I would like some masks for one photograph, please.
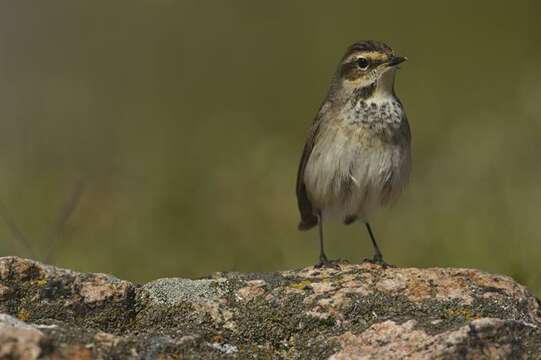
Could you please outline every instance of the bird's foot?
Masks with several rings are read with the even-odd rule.
[[[325,256],[320,256],[319,262],[313,266],[316,268],[324,268],[324,267],[337,269],[339,270],[340,269],[339,262],[340,264],[340,259],[334,260],[330,260]]]
[[[388,268],[396,268],[396,266],[391,264],[389,264],[383,260],[383,258],[381,254],[377,254],[371,259],[366,258],[362,261],[365,262],[367,262],[372,264],[379,265],[383,268],[385,269]]]

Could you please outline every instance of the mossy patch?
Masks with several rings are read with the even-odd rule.
[[[306,290],[310,289],[310,285],[312,284],[312,281],[306,279],[299,282],[293,283],[288,285],[288,287],[299,290]]]
[[[480,318],[480,316],[479,315],[475,315],[470,307],[458,307],[454,308],[451,308],[447,309],[446,314],[448,318],[455,318],[460,317],[463,321],[468,322],[472,320]]]
[[[80,299],[73,277],[69,276],[63,276],[59,278],[29,278],[25,281],[10,280],[5,283],[13,290],[2,303],[1,310],[15,316],[24,321],[37,322],[47,319],[52,319],[87,327],[95,327],[101,330],[118,333],[128,328],[135,314],[133,309],[134,289],[129,287],[127,297],[121,301],[106,301],[102,303],[86,304]],[[35,271],[33,273],[40,274]],[[43,299],[38,301],[35,299]]]
[[[336,348],[336,344],[328,341],[328,338],[339,334],[334,319],[321,319],[306,315],[306,307],[303,301],[303,296],[296,294],[281,294],[279,302],[267,301],[260,299],[243,304],[236,304],[235,319],[237,326],[237,330],[233,335],[234,342],[244,344],[256,344],[261,347],[272,349],[276,353],[286,352],[291,358],[327,358]]]
[[[30,313],[27,309],[23,308],[22,308],[18,310],[16,316],[19,320],[27,322],[31,317],[31,315]]]

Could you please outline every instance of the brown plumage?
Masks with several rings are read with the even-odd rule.
[[[298,169],[296,187],[297,199],[301,220],[298,226],[299,230],[307,230],[319,224],[320,232],[320,265],[329,264],[323,250],[323,236],[322,223],[324,219],[339,216],[346,225],[359,220],[365,222],[375,248],[374,261],[383,262],[382,257],[367,221],[368,216],[377,208],[388,204],[395,200],[403,189],[409,176],[410,160],[410,133],[409,126],[402,104],[394,93],[394,81],[397,65],[406,59],[397,55],[390,47],[380,42],[366,41],[356,43],[349,47],[339,64],[334,76],[328,93],[308,133]]]
[[[306,187],[303,179],[304,177],[304,170],[309,157],[311,153],[318,130],[320,124],[316,121],[311,129],[310,133],[304,147],[299,166],[297,176],[296,191],[297,195],[298,207],[300,212],[301,220],[298,226],[298,230],[307,230],[317,225],[318,223],[318,219],[306,192]]]

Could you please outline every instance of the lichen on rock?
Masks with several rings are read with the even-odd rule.
[[[340,264],[340,268],[310,268],[263,274],[217,273],[205,279],[194,280],[178,278],[160,279],[140,286],[105,274],[78,273],[15,257],[0,258],[0,329],[0,357],[41,358],[108,358],[259,359],[348,359],[411,358],[420,359],[443,358],[538,358],[541,351],[541,319],[540,302],[523,287],[507,277],[469,269],[417,268],[384,268],[371,264]]]

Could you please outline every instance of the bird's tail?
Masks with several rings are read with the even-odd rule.
[[[298,229],[301,231],[305,231],[310,229],[317,225],[318,223],[318,218],[314,215],[309,215],[311,216],[304,217],[298,225]]]

